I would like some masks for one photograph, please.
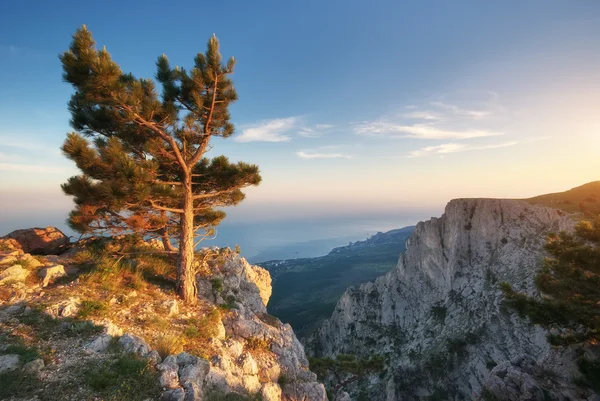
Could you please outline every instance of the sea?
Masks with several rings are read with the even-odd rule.
[[[412,225],[440,212],[411,210],[373,214],[334,216],[329,218],[305,216],[301,219],[262,220],[253,222],[240,222],[233,220],[225,220],[217,229],[214,238],[204,240],[199,246],[240,247],[242,253],[252,264],[269,260],[277,260],[323,256],[336,247],[367,238],[373,234]],[[56,226],[75,240],[79,238],[78,234],[69,229],[65,222],[67,215],[63,212],[50,212],[46,211],[42,213],[30,212],[26,214],[14,214],[0,213],[0,236],[19,228]]]

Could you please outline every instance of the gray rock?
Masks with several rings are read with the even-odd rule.
[[[161,400],[164,401],[185,401],[185,393],[183,389],[181,388],[177,388],[175,389],[169,390],[162,393]]]
[[[90,343],[85,346],[85,347],[88,351],[95,352],[101,352],[105,351],[109,347],[113,337],[105,334],[106,335],[101,335],[96,338]]]
[[[378,354],[386,357],[390,365],[382,377],[372,383],[370,390],[375,399],[414,399],[417,393],[430,394],[438,387],[452,388],[458,398],[472,399],[482,392],[489,377],[489,385],[510,399],[539,399],[545,384],[538,380],[546,369],[558,372],[559,385],[568,389],[578,369],[574,360],[565,352],[554,348],[547,342],[545,329],[531,324],[503,305],[503,294],[498,283],[507,282],[516,290],[533,296],[538,295],[534,279],[546,254],[544,247],[546,233],[573,230],[575,224],[571,217],[557,210],[516,200],[478,199],[459,199],[449,202],[442,217],[419,223],[407,244],[406,253],[401,256],[395,269],[372,282],[347,290],[339,300],[330,319],[326,320],[309,341],[310,351],[318,356],[332,356],[342,353]],[[411,379],[396,373],[405,371],[411,372]],[[490,376],[490,363],[498,365]],[[439,372],[422,366],[439,366]]]
[[[185,401],[202,401],[203,399],[203,395],[202,388],[198,385],[195,383],[191,382],[187,382],[183,385],[185,393],[184,400]]]
[[[19,368],[20,364],[20,359],[19,355],[13,354],[8,354],[6,355],[0,355],[0,373],[4,373],[6,372],[13,371]]]
[[[139,337],[126,333],[118,341],[126,352],[132,352],[142,356],[144,356],[149,353],[150,350],[149,347],[145,341]]]
[[[162,359],[159,354],[158,351],[154,350],[151,350],[145,357],[152,361],[155,365],[161,363]]]
[[[201,386],[204,380],[210,369],[209,361],[204,361],[205,363],[187,365],[179,369],[179,378],[181,385],[185,385],[187,383],[193,383],[199,386]]]

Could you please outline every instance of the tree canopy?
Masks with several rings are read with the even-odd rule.
[[[89,30],[83,25],[75,34],[69,50],[60,56],[63,68],[63,78],[76,89],[68,105],[71,116],[71,125],[76,131],[68,134],[62,149],[65,155],[75,162],[82,174],[70,178],[62,187],[65,193],[74,197],[76,207],[70,214],[68,222],[73,229],[83,233],[106,231],[113,233],[132,232],[162,237],[166,248],[173,251],[170,239],[175,238],[178,245],[178,283],[181,295],[190,301],[196,295],[193,277],[193,254],[197,238],[212,234],[214,228],[226,215],[219,207],[236,205],[244,199],[242,188],[260,183],[261,177],[257,166],[242,162],[232,163],[224,156],[209,158],[205,155],[211,148],[211,137],[229,138],[235,132],[227,107],[238,99],[231,77],[235,63],[233,57],[223,64],[216,35],[209,39],[206,52],[197,54],[192,68],[172,67],[164,54],[158,58],[156,80],[160,86],[159,90],[154,80],[134,77],[132,73],[124,73],[105,48],[98,50]]]

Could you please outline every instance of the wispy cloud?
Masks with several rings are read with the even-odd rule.
[[[60,173],[70,171],[70,169],[62,167],[53,166],[45,165],[21,164],[9,163],[0,163],[0,171],[22,172],[27,173],[42,173],[40,174],[49,173]]]
[[[439,128],[432,125],[421,124],[405,125],[382,121],[369,122],[358,124],[355,128],[355,132],[362,135],[379,136],[384,136],[388,135],[402,137],[425,139],[468,139],[503,135],[503,133],[485,130],[475,130],[471,129],[465,130],[455,130]]]
[[[306,138],[317,138],[322,134],[314,129],[306,127],[302,127],[298,132],[298,136],[299,135]]]
[[[239,142],[250,142],[254,141],[271,142],[286,142],[292,140],[292,136],[296,135],[307,138],[317,138],[336,127],[331,124],[307,124],[304,117],[296,116],[292,117],[264,120],[254,124],[247,125],[242,127],[242,134],[234,139]]]
[[[470,145],[462,143],[449,143],[433,146],[424,147],[409,153],[408,157],[414,158],[432,155],[441,155],[453,153],[472,151],[502,148],[514,146],[520,143],[519,140],[495,144],[481,145]]]
[[[428,120],[432,121],[433,120],[439,120],[440,118],[438,115],[433,112],[427,111],[416,111],[414,112],[408,113],[403,115],[403,117],[411,119]]]
[[[290,141],[291,137],[287,134],[293,129],[296,128],[299,121],[299,117],[290,117],[286,118],[283,118],[267,120],[262,121],[254,125],[247,126],[242,129],[242,134],[236,137],[235,140],[239,142],[250,142],[254,141],[271,142],[283,142]]]
[[[329,124],[317,124],[316,123],[315,128],[319,130],[323,130],[330,129],[335,127],[335,125]]]
[[[491,112],[484,110],[476,110],[466,109],[453,105],[441,102],[431,102],[430,105],[447,111],[453,114],[460,116],[469,117],[475,119],[481,119],[491,115]]]
[[[338,153],[314,153],[302,151],[300,151],[296,153],[300,158],[305,159],[350,159],[353,157],[352,156],[344,154]]]
[[[317,124],[313,125],[306,125],[302,126],[298,132],[298,136],[299,135],[306,138],[318,138],[335,128],[335,125],[329,124]]]

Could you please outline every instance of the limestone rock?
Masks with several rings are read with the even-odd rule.
[[[79,310],[81,303],[81,299],[78,297],[71,297],[68,299],[60,302],[45,309],[47,313],[52,316],[59,317],[71,317],[76,315]]]
[[[21,282],[25,280],[31,273],[20,265],[13,265],[0,273],[0,284],[4,284],[14,282]]]
[[[192,382],[187,382],[183,387],[185,392],[184,401],[202,401],[203,399],[203,392],[201,387],[196,384]]]
[[[0,373],[9,372],[9,371],[13,371],[19,368],[20,363],[20,359],[19,355],[13,354],[8,354],[6,355],[0,355]]]
[[[181,388],[177,388],[175,389],[166,391],[162,393],[161,400],[164,401],[185,401],[185,393],[183,389]]]
[[[281,389],[279,385],[271,382],[272,383],[266,383],[262,386],[261,393],[260,391],[263,401],[281,401],[282,397],[282,393]]]
[[[166,310],[168,316],[170,317],[179,314],[179,308],[177,300],[173,299],[169,299],[171,300],[167,300],[162,303],[162,307]]]
[[[55,265],[53,266],[41,269],[38,274],[42,279],[42,287],[46,287],[57,279],[68,275],[63,265]]]
[[[309,342],[311,352],[319,356],[332,356],[342,353],[377,354],[386,358],[388,367],[382,375],[373,379],[369,386],[369,393],[374,399],[401,400],[429,397],[440,387],[448,390],[449,398],[473,400],[480,396],[492,369],[506,362],[512,367],[504,378],[493,373],[490,384],[516,399],[538,399],[546,383],[537,379],[537,370],[554,370],[560,388],[569,389],[578,368],[567,351],[553,348],[546,339],[547,332],[539,326],[534,326],[503,305],[503,294],[498,284],[505,281],[518,291],[537,296],[534,279],[546,254],[544,246],[548,232],[573,231],[575,223],[571,217],[558,210],[517,200],[477,199],[459,199],[449,202],[442,217],[419,223],[407,244],[406,253],[401,256],[395,269],[372,282],[347,290],[338,302],[332,315],[313,336]],[[535,365],[526,357],[516,360],[523,355],[535,355]]]
[[[10,233],[2,239],[12,239],[18,242],[23,251],[27,253],[47,255],[50,254],[56,254],[64,251],[70,242],[68,237],[55,227],[48,227],[44,228],[33,228],[17,230]]]
[[[178,373],[179,367],[176,358],[172,356],[169,356],[161,363],[155,366],[159,372],[159,382],[161,387],[170,389],[174,389],[179,387],[179,378]]]
[[[28,253],[24,253],[20,258],[20,261],[26,265],[29,269],[35,269],[41,266],[42,266],[42,264],[39,260]]]
[[[113,337],[109,335],[105,334],[101,335],[94,339],[91,343],[87,344],[85,348],[89,351],[92,352],[101,352],[105,351],[109,347]]]
[[[0,258],[0,266],[13,265],[18,263],[18,258],[15,256],[11,255],[7,255]]]
[[[126,333],[118,341],[126,352],[132,352],[142,356],[144,356],[149,353],[150,349],[146,342],[142,338]]]

